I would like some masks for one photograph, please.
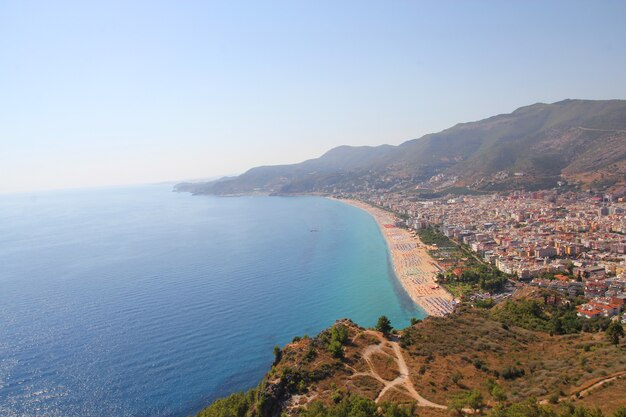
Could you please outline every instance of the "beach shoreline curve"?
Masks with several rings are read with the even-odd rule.
[[[386,242],[394,273],[405,291],[414,303],[423,309],[430,316],[442,317],[454,311],[454,298],[448,291],[437,283],[436,276],[441,270],[432,257],[428,254],[426,246],[422,243],[418,236],[405,229],[396,226],[397,218],[394,214],[359,200],[332,198],[330,199],[361,209],[374,218]]]

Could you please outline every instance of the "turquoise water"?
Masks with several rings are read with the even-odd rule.
[[[294,335],[314,334],[345,316],[364,326],[372,326],[379,315],[386,314],[397,327],[406,326],[411,316],[423,317],[393,278],[384,241],[372,217],[358,209],[319,197],[250,197],[222,198],[172,193],[169,186],[146,186],[126,188],[0,195],[0,416],[184,416],[194,413],[219,396],[254,386],[271,365],[273,346],[287,343]]]

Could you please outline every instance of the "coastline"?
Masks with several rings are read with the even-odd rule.
[[[394,226],[397,219],[393,214],[360,201],[347,199],[334,199],[333,200],[347,204],[365,211],[374,218],[386,242],[390,254],[395,275],[411,299],[431,316],[441,317],[453,312],[453,296],[436,282],[435,278],[440,269],[432,257],[428,254],[426,246],[422,243],[418,236],[412,234],[407,230]]]

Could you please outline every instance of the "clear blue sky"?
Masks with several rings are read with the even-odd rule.
[[[323,1],[110,1],[0,1],[0,192],[178,180],[236,173],[256,165],[299,162],[342,144],[359,145],[395,144],[466,121],[476,120],[536,102],[553,102],[567,98],[626,99],[626,1]]]

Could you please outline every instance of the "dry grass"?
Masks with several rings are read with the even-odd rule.
[[[598,407],[603,411],[604,415],[611,415],[615,410],[621,406],[626,406],[626,378],[621,378],[605,384],[589,393],[586,397],[575,401],[574,404],[592,408]]]
[[[480,389],[486,399],[490,398],[485,385],[486,379],[492,378],[508,392],[510,400],[522,400],[529,397],[546,398],[553,394],[566,394],[590,381],[615,372],[626,370],[626,352],[624,348],[610,345],[603,334],[580,334],[560,336],[550,336],[545,333],[533,332],[515,327],[505,329],[480,310],[466,310],[458,316],[436,320],[427,320],[407,331],[407,338],[413,342],[406,349],[409,353],[409,366],[419,372],[412,374],[414,383],[425,388],[424,395],[432,401],[445,402],[452,395],[470,389]],[[523,375],[513,379],[507,379],[502,376],[506,367],[523,371]],[[586,352],[584,345],[592,346]]]
[[[406,392],[405,390],[401,389],[390,389],[382,396],[381,401],[385,401],[399,403],[406,404],[410,403],[414,401]]]
[[[626,346],[614,346],[608,343],[603,333],[556,336],[515,327],[505,328],[483,310],[465,308],[455,315],[444,318],[429,318],[406,330],[402,335],[403,355],[409,369],[410,378],[418,393],[428,400],[446,405],[452,396],[468,390],[480,390],[487,402],[495,403],[485,385],[488,379],[492,379],[505,390],[509,401],[520,401],[531,397],[546,400],[555,395],[567,396],[606,376],[626,370]],[[363,375],[369,368],[362,355],[368,346],[379,344],[379,340],[354,324],[348,324],[350,341],[344,346],[344,359],[333,358],[320,338],[304,340],[288,345],[283,352],[283,358],[270,375],[270,383],[279,381],[285,369],[307,376],[306,389],[307,397],[330,404],[339,393],[356,393],[375,400],[384,386],[371,376]],[[626,381],[621,379],[598,389],[586,397],[576,401],[588,407],[598,405],[605,411],[611,412],[625,402],[622,392],[626,392]],[[370,358],[377,373],[387,380],[392,380],[399,375],[398,366],[385,349],[372,354]],[[390,389],[381,400],[411,402],[410,397],[395,389]],[[418,413],[421,417],[448,415],[438,410],[419,408]],[[504,378],[506,368],[517,370],[520,375],[515,378]],[[313,350],[315,355],[307,354]]]
[[[375,398],[382,389],[383,385],[378,381],[370,376],[365,375],[361,376],[357,376],[346,381],[345,386],[350,392],[358,394],[368,398]]]
[[[388,354],[376,353],[371,356],[371,360],[375,370],[380,376],[386,380],[392,381],[400,375],[398,367],[396,363],[391,356],[388,355]]]

